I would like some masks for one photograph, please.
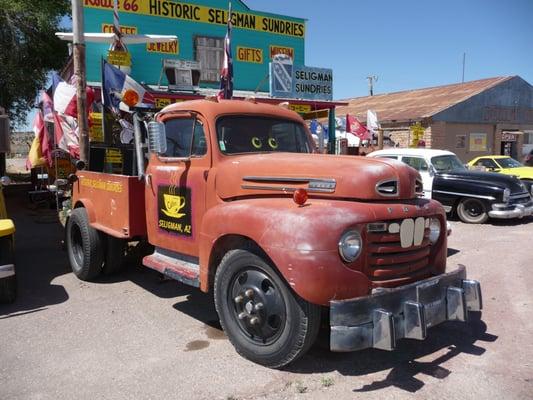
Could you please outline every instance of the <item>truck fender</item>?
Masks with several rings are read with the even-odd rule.
[[[208,291],[217,267],[219,258],[213,254],[221,240],[229,237],[233,239],[240,238],[244,243],[254,243],[269,259],[291,288],[302,298],[312,303],[326,305],[333,299],[342,299],[356,297],[368,294],[371,289],[371,283],[365,274],[357,270],[348,268],[341,260],[338,254],[337,241],[349,218],[336,219],[332,214],[340,211],[331,207],[326,216],[324,208],[317,207],[314,211],[308,208],[302,216],[302,210],[297,211],[289,207],[269,206],[266,198],[264,202],[242,200],[221,204],[211,209],[204,215],[200,237],[200,274],[201,290]],[[331,234],[326,238],[323,230],[317,229],[317,224],[322,224]],[[315,229],[309,229],[311,224]]]
[[[77,208],[84,207],[88,215],[89,221],[92,226],[96,221],[96,217],[95,208],[92,201],[90,199],[82,198],[83,199],[78,199],[74,207],[75,208]]]

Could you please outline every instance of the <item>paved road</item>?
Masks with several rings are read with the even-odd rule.
[[[467,265],[470,277],[482,281],[485,307],[483,318],[468,325],[449,323],[430,331],[430,338],[424,342],[403,341],[395,353],[373,350],[338,355],[314,346],[309,354],[285,371],[274,371],[253,364],[238,356],[220,329],[210,296],[172,281],[161,281],[155,272],[134,266],[118,277],[102,279],[95,283],[80,282],[70,273],[65,253],[61,249],[62,230],[49,210],[31,210],[22,198],[12,197],[7,200],[17,226],[17,264],[20,287],[19,300],[12,306],[0,306],[0,399],[327,399],[409,399],[415,396],[426,399],[531,399],[533,394],[533,296],[530,289],[533,285],[532,256],[533,221],[472,226],[452,221],[453,233],[450,239],[450,266],[460,263]]]

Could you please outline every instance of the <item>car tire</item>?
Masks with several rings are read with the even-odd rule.
[[[17,294],[17,282],[16,275],[12,275],[0,279],[0,303],[4,304],[7,303],[12,303],[15,301]],[[4,237],[0,237],[0,266],[6,266],[14,264],[13,236],[6,236]]]
[[[472,224],[481,224],[486,222],[489,218],[486,204],[482,200],[473,198],[463,198],[457,206],[457,212],[458,216],[462,222]]]
[[[66,231],[66,239],[68,256],[73,273],[80,279],[85,281],[89,281],[94,279],[101,273],[104,253],[102,239],[100,233],[95,229],[90,226],[87,213],[84,208],[75,208],[72,212],[68,221]]]
[[[123,239],[117,238],[107,234],[103,234],[105,242],[105,251],[104,264],[102,270],[105,275],[110,275],[118,273],[124,269],[125,264],[126,250],[127,242]]]
[[[238,249],[229,251],[223,258],[216,272],[214,288],[215,305],[221,324],[229,339],[239,354],[251,361],[270,368],[280,368],[292,362],[304,354],[316,339],[320,326],[320,307],[304,300],[292,292],[274,268],[263,258],[247,250]]]

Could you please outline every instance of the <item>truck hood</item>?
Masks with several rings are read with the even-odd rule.
[[[447,180],[452,180],[456,179],[466,181],[471,181],[474,183],[478,183],[482,182],[488,185],[495,186],[503,189],[507,188],[511,190],[511,193],[520,193],[526,190],[521,182],[517,179],[515,177],[499,173],[491,172],[484,172],[465,170],[457,170],[440,174],[439,176]]]
[[[216,174],[216,188],[218,196],[223,199],[247,196],[259,196],[289,194],[300,188],[306,189],[310,195],[315,195],[348,199],[373,200],[410,199],[416,197],[415,186],[420,177],[417,171],[396,160],[370,158],[354,156],[340,156],[313,154],[274,153],[229,156],[219,165]]]

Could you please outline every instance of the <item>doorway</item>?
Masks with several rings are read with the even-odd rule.
[[[501,144],[501,150],[500,154],[502,155],[509,156],[515,159],[518,159],[517,148],[516,141],[513,142],[509,141],[502,141]]]

